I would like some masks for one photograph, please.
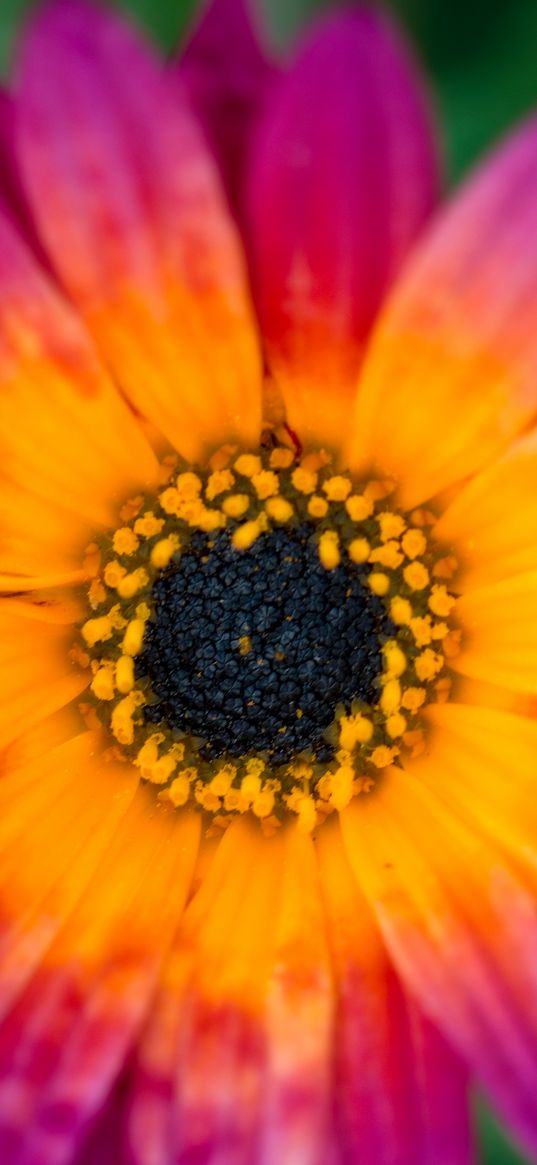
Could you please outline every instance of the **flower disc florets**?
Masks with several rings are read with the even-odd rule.
[[[250,811],[271,828],[290,810],[307,829],[373,786],[381,769],[424,747],[422,711],[427,703],[446,696],[450,686],[448,659],[457,649],[458,634],[449,623],[454,599],[448,588],[457,563],[427,535],[433,516],[422,510],[404,514],[391,504],[394,482],[375,480],[359,483],[334,469],[330,456],[321,451],[297,459],[292,449],[280,446],[250,454],[222,448],[203,469],[174,465],[158,496],[133,498],[121,510],[122,525],[98,543],[98,569],[88,591],[92,613],[82,624],[79,657],[91,670],[90,698],[115,747],[136,764],[143,780],[157,786],[159,798],[177,807],[194,802],[223,826],[236,814]]]

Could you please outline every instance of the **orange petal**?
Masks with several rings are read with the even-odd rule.
[[[386,772],[378,792],[344,811],[341,819],[348,857],[357,878],[378,919],[389,950],[402,977],[430,1017],[465,1058],[478,1081],[490,1094],[502,1115],[533,1150],[537,1147],[537,1120],[534,1100],[537,1083],[537,906],[534,879],[531,887],[499,848],[491,844],[461,815],[448,809],[438,789],[445,775],[433,750],[436,771],[427,784],[414,777],[413,770]],[[512,781],[516,781],[516,741],[513,741]],[[494,769],[488,768],[488,778],[494,782]]]
[[[330,822],[319,831],[317,842],[321,879],[334,966],[335,988],[338,1002],[334,1038],[335,1074],[334,1082],[335,1140],[347,1150],[345,1160],[373,1162],[385,1165],[469,1165],[471,1154],[466,1070],[434,1025],[422,1014],[400,980],[388,954],[377,923],[356,882],[342,843],[338,824]]]
[[[435,533],[437,537],[455,546],[463,567],[464,589],[477,587],[527,571],[537,569],[537,433],[533,432],[512,445],[504,456],[470,481],[455,497],[436,525]]]
[[[351,465],[358,471],[375,463],[401,480],[403,502],[411,507],[480,469],[496,457],[527,424],[537,411],[537,334],[535,310],[537,295],[537,124],[534,120],[503,147],[479,172],[437,221],[404,273],[374,335],[356,401],[348,452]]]
[[[236,1161],[261,1157],[270,1161],[327,1159],[329,1100],[331,990],[312,840],[289,830],[270,839],[242,820],[229,828],[189,909],[142,1044],[131,1112],[130,1148],[138,1165],[147,1165],[168,1155],[221,1161],[222,1146],[232,1146]]]
[[[15,574],[71,572],[80,565],[80,556],[93,528],[115,521],[115,508],[126,492],[155,481],[156,461],[138,425],[100,366],[91,343],[72,311],[36,265],[36,261],[0,211],[0,499],[0,572]]]
[[[52,713],[66,705],[87,686],[87,677],[68,659],[72,638],[72,610],[60,602],[49,600],[43,612],[38,605],[5,599],[0,602],[0,749],[4,748]]]
[[[19,955],[17,991],[11,993],[11,1009],[0,1026],[0,1146],[4,1160],[27,1156],[30,1161],[44,1154],[51,1165],[72,1160],[90,1121],[101,1111],[149,1007],[157,975],[187,894],[199,837],[199,821],[191,816],[156,812],[154,799],[141,790],[132,798],[137,779],[130,765],[99,765],[74,742],[56,758],[68,768],[44,773],[50,799],[48,809],[29,824],[27,868],[13,871],[8,883],[7,909],[24,911],[24,927],[11,936]],[[21,798],[27,814],[33,786]],[[19,1100],[24,1095],[24,1120]]]
[[[537,620],[535,616],[537,601],[537,569],[467,592],[456,603],[455,614],[463,629],[461,653],[452,661],[456,670],[470,677],[491,682],[518,692],[537,695]]]
[[[120,16],[77,0],[65,5],[60,0],[45,7],[30,24],[23,47],[19,101],[19,140],[24,176],[37,225],[52,262],[86,320],[107,363],[124,392],[186,457],[197,459],[207,445],[233,437],[257,445],[260,433],[260,358],[250,306],[240,244],[228,216],[216,169],[178,83]]]

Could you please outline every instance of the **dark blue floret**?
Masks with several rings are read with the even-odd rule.
[[[208,759],[268,752],[273,764],[288,763],[296,753],[308,752],[321,761],[330,760],[331,748],[323,736],[333,720],[337,703],[349,707],[355,698],[370,704],[378,699],[378,682],[382,668],[381,645],[394,631],[381,600],[373,595],[352,563],[343,563],[330,572],[321,565],[311,524],[261,534],[248,550],[237,551],[226,530],[213,539],[198,533],[178,563],[160,576],[153,587],[154,619],[148,623],[143,650],[137,661],[137,676],[149,678],[155,702],[145,709],[149,722],[166,722],[170,727],[201,739],[201,754]]]

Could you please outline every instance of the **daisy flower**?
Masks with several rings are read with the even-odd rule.
[[[537,334],[537,128],[532,121],[509,140],[416,240],[437,200],[437,163],[426,104],[409,53],[383,14],[358,5],[313,28],[287,70],[267,63],[239,0],[214,0],[179,61],[167,69],[120,16],[77,0],[51,0],[28,22],[10,89],[0,106],[3,166],[0,223],[0,751],[0,1161],[13,1165],[462,1165],[471,1159],[467,1081],[476,1080],[529,1150],[537,1151],[537,909],[535,772],[537,749]]]

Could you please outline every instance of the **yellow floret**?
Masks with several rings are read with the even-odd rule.
[[[262,470],[252,476],[251,481],[258,497],[262,500],[275,496],[279,490],[279,480],[278,476],[274,471],[268,470]]]
[[[449,594],[446,587],[442,585],[436,584],[432,587],[428,602],[429,607],[434,614],[441,617],[445,617],[449,615],[455,604],[455,597]]]
[[[410,687],[403,691],[401,703],[406,710],[413,713],[417,712],[424,702],[426,697],[426,693],[424,689],[416,687]]]
[[[390,606],[390,614],[393,621],[396,625],[407,625],[410,621],[412,617],[412,606],[408,600],[400,596],[395,596],[392,600]]]
[[[403,555],[400,550],[398,543],[394,541],[390,541],[372,550],[370,556],[370,561],[391,569],[396,569],[403,561]]]
[[[356,538],[351,541],[348,547],[348,553],[351,560],[358,564],[364,563],[368,560],[370,553],[370,545],[366,538]]]
[[[394,678],[401,676],[406,669],[408,661],[403,651],[395,641],[390,641],[384,645],[383,652],[387,673]]]
[[[261,793],[262,784],[260,776],[250,774],[242,778],[240,789],[243,798],[250,803]]]
[[[242,493],[231,495],[222,501],[222,510],[224,514],[232,518],[238,518],[243,516],[247,511],[250,505],[250,500],[249,495]]]
[[[415,528],[411,528],[403,535],[402,542],[402,547],[407,557],[414,559],[424,554],[427,544],[426,539],[422,531]]]
[[[298,816],[298,828],[301,833],[311,833],[315,827],[317,822],[317,816],[315,804],[313,797],[306,795],[302,795],[298,801],[295,810]]]
[[[191,792],[191,786],[190,781],[187,776],[181,774],[172,782],[169,788],[165,790],[160,794],[161,798],[168,800],[173,806],[177,808],[186,804],[189,799]]]
[[[389,679],[385,684],[380,699],[380,706],[384,714],[387,716],[399,709],[401,702],[401,685],[397,679]]]
[[[140,567],[126,575],[118,582],[117,587],[118,594],[124,599],[128,599],[132,597],[139,591],[148,585],[149,577],[146,570]]]
[[[389,511],[385,511],[377,515],[382,540],[386,542],[400,537],[405,530],[406,524],[402,516]]]
[[[116,684],[119,692],[125,694],[131,691],[135,682],[133,657],[129,655],[122,655],[117,662],[116,667]]]
[[[326,570],[333,570],[340,564],[341,557],[338,534],[334,531],[324,531],[319,540],[319,556],[322,564]]]
[[[330,803],[339,811],[343,810],[350,802],[353,796],[353,785],[355,777],[355,773],[351,766],[341,766],[332,774],[330,784]]]
[[[387,718],[386,723],[386,731],[393,740],[403,735],[407,726],[406,718],[400,713],[394,713]]]
[[[248,521],[236,529],[232,536],[232,543],[237,550],[245,550],[250,547],[263,531],[265,527],[261,521],[262,514],[257,519]]]
[[[173,514],[177,515],[180,507],[181,501],[178,491],[172,487],[167,487],[159,496],[159,501],[162,508],[167,514]]]
[[[283,447],[279,447],[272,450],[269,461],[272,469],[282,469],[289,468],[293,462],[295,454],[292,450]]]
[[[397,755],[399,751],[395,746],[391,748],[385,745],[381,745],[375,748],[371,756],[371,760],[375,767],[382,769],[390,766]]]
[[[282,523],[290,521],[294,514],[294,510],[290,502],[281,497],[274,497],[268,499],[265,506],[265,509],[269,517],[274,521]]]
[[[134,726],[133,719],[138,702],[135,698],[135,693],[131,692],[122,700],[117,704],[112,713],[111,724],[113,734],[120,743],[126,745],[132,744],[134,737]]]
[[[102,665],[98,670],[93,678],[90,687],[97,699],[107,701],[113,700],[115,695],[114,676],[113,665]]]
[[[106,641],[111,638],[113,629],[113,622],[109,614],[89,619],[82,627],[82,635],[88,646],[93,647],[99,642]]]
[[[315,491],[317,483],[317,473],[302,466],[298,466],[293,472],[291,478],[293,485],[298,492],[307,495],[311,494]]]
[[[369,742],[373,734],[373,724],[368,718],[361,714],[348,716],[342,717],[339,723],[339,739],[340,747],[346,751],[351,752],[358,743],[365,743]]]
[[[232,489],[235,481],[234,475],[229,469],[215,470],[209,477],[206,486],[205,493],[208,500],[213,500],[223,492]]]
[[[348,497],[351,491],[352,487],[350,480],[346,477],[342,475],[335,475],[326,479],[322,486],[323,490],[330,501],[345,501]]]
[[[150,559],[152,566],[156,569],[164,569],[170,562],[173,556],[178,550],[180,546],[180,540],[178,535],[169,535],[168,537],[159,540],[153,547],[151,551]]]
[[[417,591],[424,589],[429,584],[429,571],[423,563],[415,561],[404,568],[403,575],[405,580],[410,589]]]
[[[357,522],[363,521],[370,517],[374,510],[374,503],[371,499],[361,495],[350,495],[345,502],[345,507],[352,521]]]
[[[130,527],[123,527],[115,531],[113,538],[113,547],[116,554],[124,555],[128,556],[136,552],[139,547],[139,539]]]
[[[252,811],[254,815],[261,819],[269,817],[274,807],[274,803],[275,799],[274,794],[271,790],[264,790],[255,797],[252,804]]]
[[[127,573],[126,568],[117,561],[113,560],[106,564],[103,575],[106,585],[112,589],[116,589],[120,581]]]
[[[179,474],[176,479],[176,485],[177,491],[181,500],[192,500],[198,497],[201,492],[202,486],[202,481],[198,475],[190,471],[186,471]]]
[[[248,478],[252,478],[261,471],[262,465],[260,457],[252,454],[242,454],[235,460],[235,468],[238,473]]]
[[[327,500],[319,495],[315,494],[309,498],[307,509],[310,516],[318,519],[323,517],[327,514],[329,507]]]
[[[135,618],[128,623],[123,639],[122,648],[124,654],[131,656],[137,655],[141,651],[145,628],[145,620],[139,618]]]
[[[155,536],[160,533],[164,524],[164,520],[156,517],[153,512],[149,511],[137,519],[134,525],[134,529],[137,534],[145,538],[150,538]]]
[[[370,588],[373,593],[379,596],[383,596],[387,594],[390,588],[390,581],[388,576],[381,572],[375,571],[370,574],[367,581]]]
[[[415,670],[419,680],[424,682],[435,677],[442,668],[444,661],[443,657],[427,647],[415,661]]]

